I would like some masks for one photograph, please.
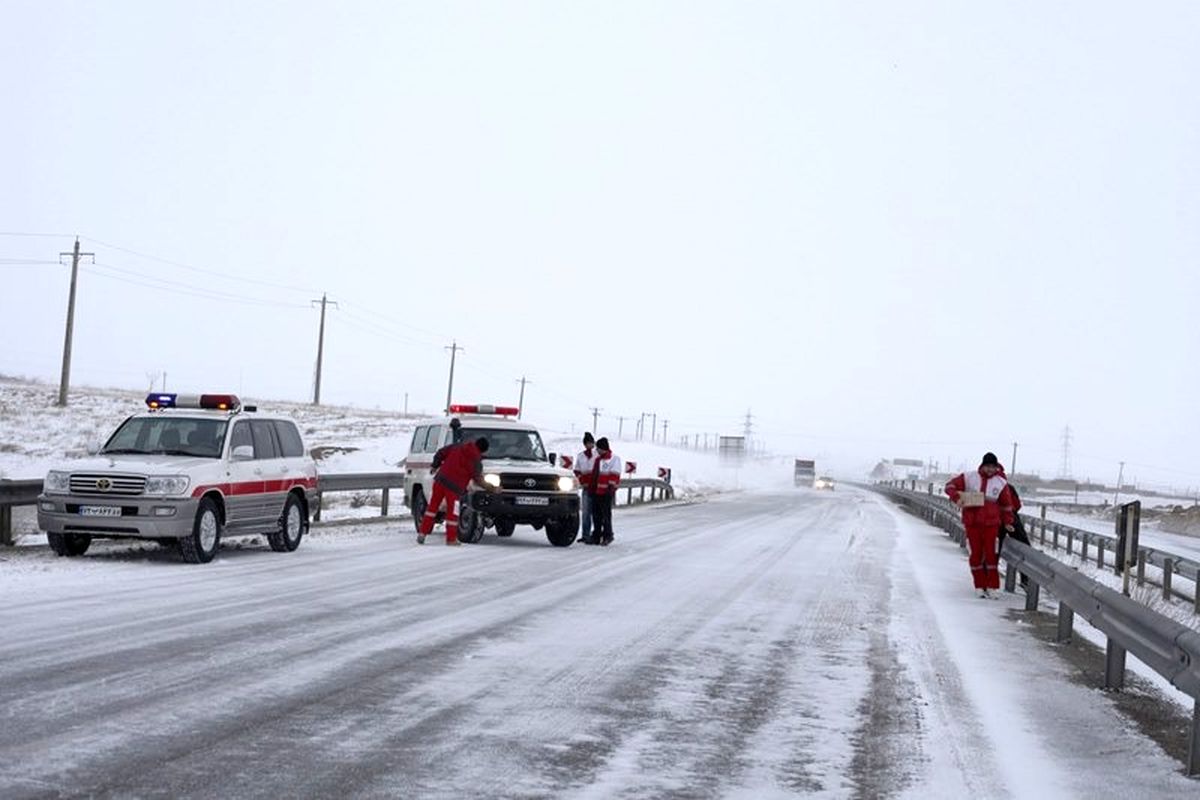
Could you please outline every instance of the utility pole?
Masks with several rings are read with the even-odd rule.
[[[603,410],[597,407],[593,407],[591,408],[593,419],[593,424],[592,429],[593,437],[599,433],[598,428],[598,419],[599,413]]]
[[[518,408],[518,419],[522,418],[523,406],[523,401],[525,390],[525,386],[528,384],[532,384],[533,382],[528,380],[524,375],[518,382],[520,385],[520,392]]]
[[[57,406],[66,407],[70,380],[70,369],[72,350],[74,315],[76,298],[78,269],[81,256],[90,256],[94,260],[94,253],[81,253],[79,239],[77,236],[71,253],[60,253],[60,263],[62,258],[68,256],[72,256],[72,264],[62,366],[58,400]]]
[[[409,393],[405,391],[404,396],[404,417],[408,418]]]
[[[748,446],[752,438],[753,428],[753,415],[749,409],[746,414],[744,429],[744,436]]]
[[[327,304],[337,306],[336,302],[327,301],[327,295],[323,293],[321,300],[312,300],[310,304],[320,303],[321,311],[319,329],[318,350],[316,368],[313,405],[316,406],[320,405],[320,395],[322,375],[326,311]]]
[[[669,421],[665,418],[662,425],[663,433],[662,441],[664,445],[668,444],[667,434]]]
[[[637,440],[641,442],[644,438],[644,427],[645,417],[648,415],[644,412],[640,413],[639,421],[637,427]]]
[[[1071,472],[1070,451],[1072,436],[1070,426],[1065,426],[1063,434],[1063,444],[1062,463],[1060,473],[1060,478],[1068,478]]]
[[[449,410],[452,403],[452,395],[456,357],[457,352],[461,350],[465,351],[465,349],[457,345],[456,340],[452,340],[452,345],[443,349],[451,351],[451,357],[448,386],[446,405],[445,413],[449,414]]]
[[[623,439],[623,423],[627,418],[623,416],[618,416],[617,418],[619,423],[618,438],[619,440]]]
[[[651,430],[651,441],[653,444],[656,440],[657,418],[657,412],[651,412],[652,421]]]
[[[1013,441],[1013,453],[1012,458],[1009,469],[1011,470],[1010,474],[1014,479],[1016,476],[1016,464],[1018,443]]]
[[[1122,487],[1124,462],[1120,461],[1120,466],[1116,489],[1113,503],[1114,507],[1117,505],[1120,492]]]

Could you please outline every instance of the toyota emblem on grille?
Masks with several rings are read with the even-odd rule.
[[[105,478],[101,478],[96,480],[96,487],[99,491],[108,492],[112,487],[112,483],[110,479]]]
[[[532,488],[536,486],[536,480],[532,478],[529,478],[524,481],[524,486],[528,488]]]

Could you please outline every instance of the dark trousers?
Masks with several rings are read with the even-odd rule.
[[[592,541],[596,543],[613,540],[612,517],[613,494],[597,494],[591,496]]]

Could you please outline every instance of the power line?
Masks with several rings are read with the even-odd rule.
[[[43,233],[33,232],[20,232],[7,231],[0,232],[0,236],[13,237],[44,238],[71,238],[74,234]]]
[[[93,237],[86,236],[82,238],[100,246],[119,251],[149,260],[202,274],[274,288],[305,293],[314,293],[314,289],[255,279],[192,265],[160,257],[97,239]]]
[[[303,304],[282,302],[237,295],[217,290],[200,287],[169,280],[102,263],[97,263],[89,267],[83,267],[84,271],[104,277],[147,288],[179,294],[253,305],[298,309],[308,307]],[[124,278],[120,275],[134,276],[131,278]]]

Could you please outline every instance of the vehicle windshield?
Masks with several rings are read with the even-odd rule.
[[[464,426],[461,430],[461,441],[469,441],[483,436],[489,440],[489,450],[484,456],[489,459],[504,459],[534,461],[546,461],[547,457],[539,432],[522,430],[470,428]]]
[[[228,421],[223,419],[188,418],[162,415],[151,417],[133,417],[125,421],[110,438],[99,453],[106,454],[159,454],[217,458],[221,457]]]

